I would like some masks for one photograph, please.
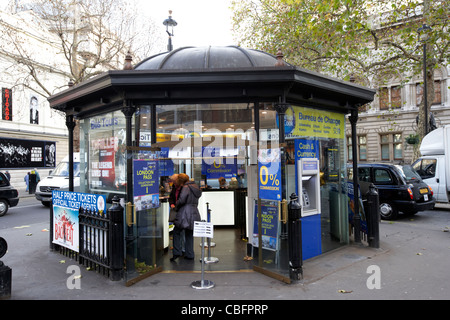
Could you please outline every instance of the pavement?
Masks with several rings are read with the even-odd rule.
[[[100,274],[88,270],[73,260],[49,249],[49,222],[34,224],[1,230],[0,235],[8,241],[8,252],[1,260],[12,269],[12,293],[10,301],[21,300],[155,300],[159,303],[178,301],[177,314],[185,306],[192,303],[205,304],[209,301],[238,301],[249,304],[255,303],[294,300],[444,300],[450,299],[450,277],[449,273],[450,257],[450,211],[445,211],[439,224],[425,224],[427,215],[419,215],[414,218],[395,222],[382,221],[380,227],[380,248],[372,248],[359,244],[350,244],[305,261],[303,268],[303,280],[294,284],[286,284],[262,274],[251,270],[244,272],[205,272],[205,279],[214,282],[215,286],[210,289],[199,290],[191,288],[190,283],[201,279],[201,274],[192,272],[181,273],[161,272],[128,287],[121,281],[112,281]],[[72,268],[76,266],[80,268],[79,288],[68,288],[74,283]]]

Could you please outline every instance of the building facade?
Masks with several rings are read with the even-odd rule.
[[[0,87],[2,91],[1,99],[0,130],[0,171],[9,171],[12,183],[21,193],[26,191],[25,175],[32,170],[38,170],[41,179],[49,174],[52,169],[68,154],[68,133],[65,114],[50,108],[47,97],[67,88],[70,82],[77,81],[74,77],[74,62],[80,69],[91,68],[84,78],[92,77],[101,72],[122,67],[126,52],[120,48],[109,58],[110,51],[98,50],[98,43],[94,42],[89,36],[97,31],[95,22],[78,30],[76,34],[70,29],[71,23],[59,31],[52,25],[52,21],[43,20],[32,10],[21,10],[0,11]],[[110,37],[102,45],[114,48],[114,43],[122,43],[118,38]],[[68,47],[77,44],[77,50],[73,51]],[[92,59],[102,61],[92,65]],[[107,31],[103,30],[103,37],[108,37]],[[60,32],[67,33],[64,37],[59,37]],[[61,38],[70,39],[65,42]],[[97,58],[98,51],[101,56]],[[75,54],[76,58],[70,57]]]
[[[418,115],[419,107],[423,97],[423,83],[422,77],[414,77],[404,85],[399,82],[391,81],[387,86],[379,88],[373,102],[360,111],[357,125],[358,157],[358,162],[386,162],[408,164],[414,162],[414,147],[419,148],[420,144],[415,145],[408,143],[410,135],[416,135],[417,125],[416,119]],[[450,123],[450,90],[449,67],[436,69],[434,74],[435,88],[435,97],[430,110],[437,127],[443,126]],[[346,135],[347,139],[348,160],[352,161],[351,132],[347,129]]]
[[[9,172],[11,176],[11,183],[22,193],[26,192],[26,183],[24,179],[28,172],[36,169],[41,178],[45,177],[67,153],[67,129],[65,123],[65,115],[50,108],[47,97],[68,84],[67,70],[63,70],[67,65],[60,53],[55,35],[50,33],[45,23],[30,10],[12,14],[0,11],[0,27],[2,31],[0,46],[0,87],[2,91],[1,99],[0,134],[0,170]]]

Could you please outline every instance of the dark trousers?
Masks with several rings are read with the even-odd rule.
[[[185,257],[188,258],[194,258],[194,249],[193,247],[194,245],[193,230],[186,229],[182,229],[175,226],[173,232],[173,255],[176,256],[181,256],[182,254],[182,234],[184,230],[185,240]]]

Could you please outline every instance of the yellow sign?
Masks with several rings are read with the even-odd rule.
[[[344,114],[308,108],[294,106],[286,112],[285,128],[286,126],[286,138],[291,137],[312,137],[335,138],[344,139],[345,135],[344,128],[345,118]]]

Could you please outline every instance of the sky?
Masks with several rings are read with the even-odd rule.
[[[158,26],[159,24],[163,39],[168,39],[166,28],[162,22],[169,17],[169,10],[172,10],[172,17],[178,24],[174,29],[174,35],[172,42],[174,49],[186,46],[223,46],[235,44],[232,38],[231,11],[229,8],[231,0],[166,0],[162,1],[158,0],[140,0],[147,14],[151,16]]]

